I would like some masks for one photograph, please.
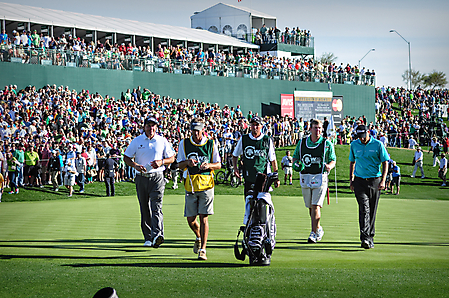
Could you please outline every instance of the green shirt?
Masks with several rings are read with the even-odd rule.
[[[25,161],[26,165],[32,166],[36,165],[39,160],[39,156],[37,152],[33,151],[34,152],[28,151],[27,151],[24,153],[25,157]]]
[[[321,136],[317,142],[312,142],[310,136],[301,140],[297,145],[293,155],[294,163],[297,163],[297,161],[301,161],[299,169],[302,173],[316,174],[320,173],[323,166],[323,157],[322,144],[325,140],[324,147],[324,163],[327,164],[331,162],[336,160],[335,150],[333,144],[329,140],[325,139]],[[301,143],[303,147],[301,151]],[[300,150],[302,155],[300,157]]]
[[[25,159],[24,156],[24,151],[22,150],[18,150],[18,149],[13,152],[13,157],[16,158],[19,163],[23,164]]]
[[[148,91],[144,91],[146,92],[142,93],[142,97],[144,101],[145,99],[145,101],[148,100],[151,94],[152,93]]]

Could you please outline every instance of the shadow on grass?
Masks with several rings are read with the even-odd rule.
[[[190,239],[165,240],[164,244],[158,249],[143,246],[143,240],[127,239],[82,239],[78,240],[70,239],[60,239],[58,240],[18,240],[0,241],[0,248],[24,248],[47,249],[76,250],[108,251],[131,252],[136,253],[141,252],[158,251],[165,248],[178,249],[190,249],[193,247],[194,241]],[[232,248],[235,240],[208,240],[208,248],[217,249]]]
[[[190,259],[182,259],[185,261],[193,261],[191,262],[181,262],[159,263],[152,262],[146,263],[128,263],[110,264],[106,263],[88,264],[73,264],[61,265],[67,267],[81,268],[98,267],[148,267],[171,268],[237,268],[250,266],[248,264],[240,263],[223,263],[202,261],[195,258]]]
[[[59,191],[57,192],[50,188],[46,188],[34,187],[27,186],[23,188],[28,191],[34,191],[38,192],[51,194],[53,195],[64,196],[68,195],[68,189],[67,189],[63,186],[59,186]],[[79,193],[77,190],[73,190],[73,195],[75,195],[79,197],[103,197],[104,195],[89,193],[83,192],[85,193]]]
[[[307,243],[307,239],[302,239],[298,241],[277,241],[276,250],[299,250],[322,251],[330,251],[353,252],[358,252],[366,250],[362,248],[360,242],[321,242],[314,244]],[[404,242],[400,243],[396,242],[375,242],[375,245],[385,245],[392,246],[390,245],[401,246],[427,246],[444,247],[449,246],[449,243],[425,242]],[[287,246],[293,243],[298,244],[295,246]]]

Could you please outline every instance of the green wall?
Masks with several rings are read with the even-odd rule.
[[[140,86],[149,89],[157,94],[168,95],[173,98],[194,98],[204,102],[218,103],[221,107],[225,104],[232,106],[240,105],[245,114],[250,110],[261,113],[261,103],[280,103],[280,94],[293,94],[294,90],[315,91],[329,91],[329,85],[324,83],[288,81],[260,79],[215,77],[209,76],[196,76],[176,74],[136,72],[117,70],[61,67],[55,66],[29,65],[17,63],[2,62],[0,66],[0,88],[6,85],[15,84],[20,89],[32,84],[38,88],[48,84],[63,85],[75,90],[87,89],[93,92],[98,92],[103,95],[119,97],[122,91]],[[331,89],[334,95],[343,96],[344,104],[344,115],[357,116],[365,115],[368,121],[375,121],[375,91],[373,86],[360,86],[337,84],[332,84]]]

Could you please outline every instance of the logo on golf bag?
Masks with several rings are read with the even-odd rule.
[[[263,242],[267,235],[265,229],[265,225],[257,225],[252,227],[251,227],[249,235],[248,246],[254,251],[258,251],[262,249]]]

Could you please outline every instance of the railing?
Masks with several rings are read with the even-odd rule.
[[[89,54],[78,51],[68,51],[45,49],[28,49],[18,47],[10,49],[0,49],[0,60],[6,62],[48,65],[52,65],[70,67],[76,67],[110,69],[121,70],[180,74],[189,75],[219,76],[226,77],[236,77],[256,79],[266,79],[296,81],[341,84],[368,85],[375,85],[375,76],[367,75],[359,75],[348,73],[341,73],[313,70],[297,70],[293,68],[286,68],[281,66],[273,67],[257,66],[245,64],[195,62],[179,60],[161,59],[152,57],[146,58],[119,55],[114,53],[98,54]]]
[[[255,34],[235,34],[229,35],[238,39],[248,41],[258,45],[265,44],[274,44],[279,43],[300,46],[314,48],[314,37],[310,37],[302,35],[294,34],[285,34],[285,32],[281,32],[277,34],[273,34],[269,35],[268,33],[264,35],[260,34],[261,35]]]

